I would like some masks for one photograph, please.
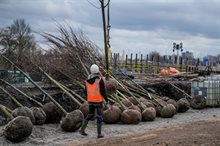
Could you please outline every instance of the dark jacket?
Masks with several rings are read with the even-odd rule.
[[[107,103],[108,101],[108,100],[105,89],[105,85],[103,79],[101,78],[99,86],[100,86],[100,92],[102,96],[105,100]],[[95,81],[95,80],[100,78],[101,77],[97,74],[92,74],[90,75],[89,76],[87,80],[86,80],[89,84],[93,84]],[[87,96],[87,90],[85,90],[86,94],[86,98]]]

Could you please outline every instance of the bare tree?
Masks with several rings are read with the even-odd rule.
[[[31,29],[29,25],[27,24],[26,23],[24,19],[16,19],[12,25],[7,27],[0,30],[0,45],[4,47],[1,48],[1,53],[2,53],[7,57],[10,59],[11,59],[18,65],[23,68],[24,68],[25,56],[29,56],[37,50],[37,46],[32,33],[31,34]]]
[[[76,80],[83,80],[87,77],[87,73],[86,71],[90,66],[90,65],[94,63],[98,60],[99,63],[101,57],[102,57],[100,52],[97,46],[93,43],[83,34],[82,30],[78,29],[79,30],[71,28],[73,27],[62,25],[58,25],[58,27],[59,35],[54,35],[47,33],[43,33],[42,36],[45,37],[52,47],[52,49],[48,51],[47,52],[44,56],[43,62],[38,66],[42,66],[54,76],[60,77],[63,73],[64,74]],[[54,77],[57,79],[59,78]]]

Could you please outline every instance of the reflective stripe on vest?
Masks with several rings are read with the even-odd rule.
[[[87,96],[87,101],[90,102],[103,102],[103,98],[100,92],[100,88],[99,84],[101,79],[96,79],[94,83],[92,84],[88,84],[90,83],[86,82]]]

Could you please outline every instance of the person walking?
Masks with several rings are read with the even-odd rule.
[[[90,71],[91,73],[85,83],[87,100],[89,105],[89,112],[85,119],[84,119],[80,130],[79,131],[80,134],[85,136],[89,135],[85,132],[85,130],[89,121],[93,118],[95,114],[95,110],[97,110],[97,117],[96,115],[97,121],[97,138],[102,138],[105,136],[100,132],[102,131],[103,113],[103,106],[104,98],[107,103],[108,103],[108,99],[106,94],[104,81],[103,80],[99,74],[99,67],[95,64],[94,64],[90,67]]]

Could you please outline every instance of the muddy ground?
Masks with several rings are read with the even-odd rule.
[[[152,122],[142,122],[137,125],[125,125],[120,123],[112,125],[103,125],[103,133],[105,134],[105,138],[101,140],[96,140],[96,126],[95,121],[90,122],[87,129],[89,136],[85,137],[81,136],[78,132],[68,133],[62,131],[58,124],[49,124],[41,126],[34,126],[32,134],[28,139],[23,142],[14,144],[6,140],[3,135],[3,127],[0,127],[0,145],[14,145],[19,146],[28,145],[60,145],[92,145],[90,144],[97,145],[156,145],[160,146],[175,145],[202,145],[206,146],[215,145],[220,145],[220,108],[208,108],[210,109],[198,110],[190,110],[185,113],[179,113],[172,118],[168,119],[160,118],[156,118],[156,120]]]
[[[107,146],[105,145],[112,146],[219,146],[220,144],[220,120],[219,118],[217,119],[213,119],[209,121],[203,121],[195,122],[184,124],[176,124],[176,125],[163,128],[160,128],[156,130],[151,130],[147,132],[135,134],[132,134],[128,136],[124,136],[108,138],[90,141],[79,144],[77,146]],[[75,144],[69,144],[66,146],[76,146]]]

